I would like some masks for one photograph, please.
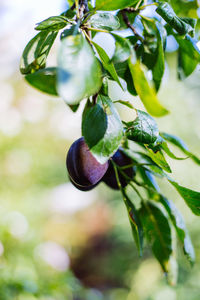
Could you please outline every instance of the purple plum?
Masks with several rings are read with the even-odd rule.
[[[70,180],[77,189],[84,191],[90,190],[98,184],[106,172],[108,168],[108,162],[101,164],[97,161],[90,151],[86,143],[85,142],[83,137],[81,137],[72,144],[68,152],[66,161],[67,169],[69,174]]]
[[[111,161],[109,161],[109,166],[107,171],[102,179],[102,181],[106,183],[107,185],[113,189],[118,190],[119,190],[119,187],[117,182],[113,165]],[[123,149],[118,149],[116,153],[113,155],[112,159],[118,166],[122,167],[127,166],[132,164],[132,160],[121,150]],[[136,172],[135,168],[131,166],[122,170],[126,175],[128,177],[126,178],[122,175],[118,169],[119,180],[123,188],[129,183],[131,179],[135,176]]]

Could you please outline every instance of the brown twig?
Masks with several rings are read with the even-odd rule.
[[[125,10],[121,10],[121,13],[124,21],[128,28],[130,28],[136,37],[142,42],[143,42],[143,38],[139,35],[133,26],[130,22]]]

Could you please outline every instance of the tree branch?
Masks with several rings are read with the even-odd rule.
[[[136,37],[142,42],[143,42],[143,38],[139,35],[133,26],[130,22],[128,17],[126,13],[126,10],[121,10],[121,13],[124,21],[128,28],[130,28]]]

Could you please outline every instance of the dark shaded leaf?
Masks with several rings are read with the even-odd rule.
[[[168,199],[161,195],[160,196],[160,201],[165,208],[176,230],[178,236],[183,246],[183,250],[188,259],[192,265],[195,261],[195,254],[193,246],[189,235],[183,218],[181,214],[172,201],[168,200]]]
[[[58,95],[56,86],[56,82],[57,68],[45,68],[47,69],[43,69],[31,74],[26,75],[25,78],[32,86],[43,92],[53,95],[57,96]]]
[[[172,8],[169,3],[164,2],[160,2],[162,3],[159,3],[158,7],[156,10],[157,13],[173,28],[181,35],[185,35],[185,34],[189,33],[193,34],[194,30],[194,28],[190,25],[192,24],[193,26],[194,22],[189,22],[184,20],[184,18],[181,18],[177,17],[177,16]]]
[[[131,54],[131,46],[129,40],[118,35],[114,34],[112,34],[115,39],[115,50],[114,54],[112,58],[112,62],[114,63],[118,63],[126,61],[130,56]]]
[[[84,112],[82,120],[82,134],[87,144],[90,149],[93,147],[103,138],[107,128],[107,116],[102,107],[98,104],[94,105],[94,106],[87,108]]]
[[[164,47],[164,40],[163,35],[166,35],[166,32],[164,32],[164,26],[161,30],[161,24],[160,26],[158,22],[157,24],[157,45],[156,58],[157,56],[156,62],[152,70],[153,78],[154,84],[155,82],[155,87],[157,91],[159,90],[163,75],[164,75],[165,67],[165,66]]]
[[[45,67],[47,57],[52,46],[57,35],[57,32],[53,32],[43,31],[39,33],[28,43],[23,52],[20,63],[20,70],[22,74],[29,74],[34,72]]]
[[[161,265],[164,272],[169,273],[169,262],[172,252],[172,244],[171,229],[167,218],[164,214],[162,210],[155,204],[151,202],[146,202],[139,211],[145,234],[152,248],[153,253]]]
[[[137,110],[137,116],[135,120],[131,122],[126,123],[126,128],[127,126],[126,132],[126,136],[131,140],[136,141],[140,143],[146,144],[150,144],[155,142],[159,134],[159,130],[157,124],[153,118],[147,113],[143,111],[139,110]]]
[[[185,38],[181,38],[180,36],[176,35],[174,35],[175,38],[178,43],[180,48],[182,52],[186,53],[192,59],[198,61],[196,62],[200,62],[200,51],[198,47],[197,46],[197,40],[193,38],[188,35],[185,36]]]
[[[178,53],[178,75],[179,79],[183,80],[185,78],[192,74],[195,69],[196,69],[198,62],[199,61],[195,60],[192,58],[186,53],[179,48]]]
[[[143,229],[139,214],[132,202],[130,200],[126,193],[123,190],[123,194],[124,202],[126,206],[130,223],[132,229],[132,233],[137,247],[139,252],[139,255],[142,256],[143,248]]]
[[[77,35],[69,36],[63,39],[62,40],[60,48],[58,55],[58,78],[57,76],[58,84],[58,90],[59,94],[64,100],[67,104],[72,105],[78,104],[82,99],[90,96],[98,92],[101,86],[102,81],[101,76],[101,69],[100,65],[95,56],[90,46],[80,33]]]

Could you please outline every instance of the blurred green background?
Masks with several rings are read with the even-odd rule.
[[[20,56],[25,45],[34,34],[33,25],[51,15],[56,15],[66,8],[66,1],[46,1],[5,0],[0,2],[1,27],[0,32],[0,178],[0,300],[65,300],[169,300],[200,300],[200,219],[192,214],[171,186],[164,182],[160,183],[165,194],[176,203],[184,217],[196,250],[197,262],[192,269],[182,254],[182,250],[177,244],[177,250],[179,274],[177,286],[168,286],[159,266],[146,245],[143,258],[139,258],[133,241],[125,208],[119,193],[110,191],[102,182],[94,191],[85,193],[77,190],[69,183],[65,165],[65,159],[67,151],[73,141],[80,137],[81,114],[84,102],[76,113],[72,113],[61,99],[49,97],[29,87],[20,74],[18,68]],[[166,73],[159,97],[172,114],[157,121],[161,131],[177,134],[186,142],[191,150],[198,155],[200,154],[200,99],[199,70],[183,82],[178,82],[176,74],[176,53],[172,51],[175,46],[169,40]],[[178,182],[188,187],[199,190],[200,169],[190,160],[176,161],[168,159]],[[132,101],[136,107],[141,108],[140,100],[131,96],[110,84],[110,94],[113,99],[119,98]],[[101,34],[95,38],[112,53],[112,39],[105,43],[105,36]],[[55,66],[57,47],[55,45],[49,59],[49,66]],[[120,112],[125,119],[133,119],[132,113],[123,108]],[[138,197],[133,193],[133,199]]]

